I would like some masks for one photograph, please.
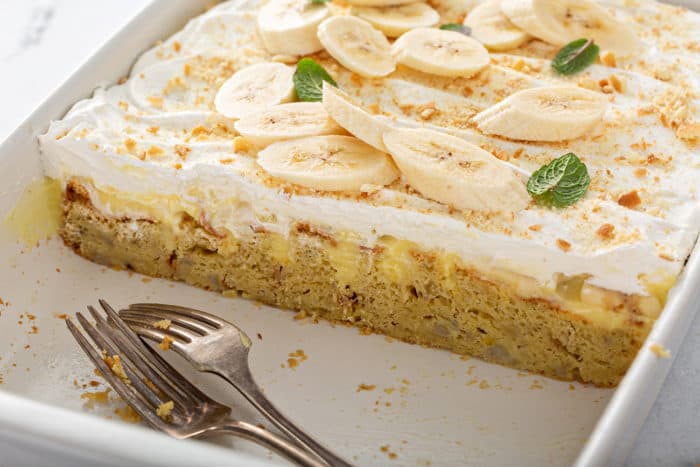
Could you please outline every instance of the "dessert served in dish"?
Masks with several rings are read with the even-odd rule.
[[[620,380],[655,321],[694,244],[699,230],[697,185],[700,153],[697,96],[700,72],[699,16],[684,9],[644,0],[599,4],[586,0],[489,0],[482,2],[375,0],[342,1],[270,0],[224,2],[194,19],[181,31],[141,56],[128,78],[78,103],[40,138],[46,174],[64,184],[62,237],[77,253],[93,261],[248,297],[315,316],[557,378],[612,386]]]

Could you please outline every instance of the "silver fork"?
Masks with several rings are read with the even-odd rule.
[[[92,306],[87,307],[95,322],[94,326],[80,313],[76,314],[79,323],[95,344],[91,344],[70,318],[65,321],[68,328],[82,348],[114,390],[145,420],[154,428],[178,439],[196,438],[216,434],[229,434],[252,441],[276,452],[287,459],[304,467],[325,467],[326,465],[295,444],[255,425],[230,418],[231,408],[214,401],[194,386],[139,338],[119,317],[117,313],[102,299],[100,304],[106,314],[106,319]],[[103,349],[110,356],[118,355],[128,381],[117,375],[105,361],[102,354]],[[159,405],[171,401],[175,404],[166,421],[156,414]]]
[[[119,311],[121,318],[140,336],[161,343],[167,335],[174,340],[169,346],[190,362],[197,370],[216,374],[228,381],[259,411],[281,430],[316,454],[331,466],[350,467],[348,463],[321,445],[284,416],[266,397],[252,377],[248,362],[248,356],[252,341],[246,334],[235,325],[208,313],[184,307],[160,304],[131,304],[128,309]],[[168,329],[155,328],[154,323],[166,319],[171,321]]]

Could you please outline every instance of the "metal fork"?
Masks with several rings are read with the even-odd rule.
[[[259,411],[281,430],[316,454],[331,466],[350,467],[348,463],[321,445],[279,412],[263,393],[252,377],[248,362],[248,356],[252,341],[243,331],[233,324],[211,314],[185,307],[160,304],[131,304],[128,309],[120,311],[120,315],[137,335],[161,343],[168,335],[173,341],[169,346],[190,362],[197,370],[216,374],[228,381]],[[154,326],[157,321],[170,320],[169,328],[165,329]]]
[[[293,443],[255,425],[230,418],[231,408],[214,401],[194,386],[139,338],[120,318],[107,302],[100,300],[100,304],[106,314],[106,319],[92,306],[87,307],[95,322],[94,326],[80,313],[76,314],[79,323],[95,344],[91,344],[69,317],[65,323],[79,344],[114,390],[145,420],[154,428],[178,439],[196,438],[216,434],[229,434],[255,442],[304,467],[326,467],[323,463]],[[119,356],[124,373],[119,375],[104,361],[103,350],[110,357]],[[175,405],[165,420],[156,413],[160,405],[170,401]]]

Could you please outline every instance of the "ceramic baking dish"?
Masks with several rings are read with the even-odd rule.
[[[90,408],[83,394],[106,389],[89,383],[97,380],[89,363],[77,348],[61,319],[104,297],[118,307],[136,301],[172,302],[204,309],[234,321],[255,338],[250,360],[254,373],[276,405],[329,446],[359,465],[559,465],[610,465],[621,464],[656,397],[673,359],[662,359],[648,349],[651,343],[661,344],[674,355],[695,312],[700,286],[700,260],[694,252],[681,279],[671,292],[665,310],[622,383],[616,390],[559,382],[435,350],[394,342],[379,336],[360,335],[356,329],[294,319],[293,315],[240,299],[232,299],[183,285],[108,269],[78,258],[55,237],[32,248],[23,244],[13,226],[2,225],[0,232],[0,465],[225,465],[252,465],[282,461],[240,440],[176,441],[138,425],[123,422],[115,412],[124,406],[114,398]],[[131,20],[41,106],[0,147],[0,220],[42,179],[36,135],[47,129],[50,120],[60,118],[75,101],[87,97],[99,83],[111,83],[127,73],[137,54],[181,28],[187,19],[202,11],[210,0],[156,0]],[[216,398],[234,406],[239,417],[256,419],[241,399],[212,376],[192,375]],[[300,348],[308,358],[291,369],[287,359]]]

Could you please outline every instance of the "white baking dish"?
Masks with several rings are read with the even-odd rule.
[[[137,301],[166,301],[210,310],[236,322],[253,337],[260,333],[251,353],[253,371],[273,400],[295,420],[341,454],[363,466],[388,464],[390,453],[396,453],[395,464],[420,465],[612,465],[622,462],[660,388],[673,360],[661,359],[647,349],[650,342],[661,344],[675,355],[694,312],[700,285],[700,266],[697,252],[693,255],[664,312],[622,384],[614,391],[554,381],[442,352],[385,340],[379,336],[360,336],[356,329],[295,321],[290,314],[238,299],[229,299],[191,287],[110,270],[78,258],[55,238],[29,251],[5,225],[0,230],[0,299],[8,303],[0,306],[0,465],[14,465],[255,465],[254,456],[263,463],[278,459],[241,441],[222,440],[214,443],[176,441],[141,427],[105,419],[120,402],[86,411],[81,395],[87,390],[74,386],[95,379],[91,368],[56,315],[79,311],[102,296],[118,306]],[[75,101],[88,96],[98,83],[111,82],[126,74],[138,51],[173,33],[210,0],[155,0],[85,64],[0,147],[0,219],[5,217],[32,182],[42,177],[35,136],[46,129],[50,120],[60,118]],[[196,376],[217,399],[235,405],[241,417],[254,417],[234,391],[212,377]],[[289,353],[301,348],[309,358],[293,370],[284,366]],[[377,385],[373,391],[357,391],[359,384]]]

